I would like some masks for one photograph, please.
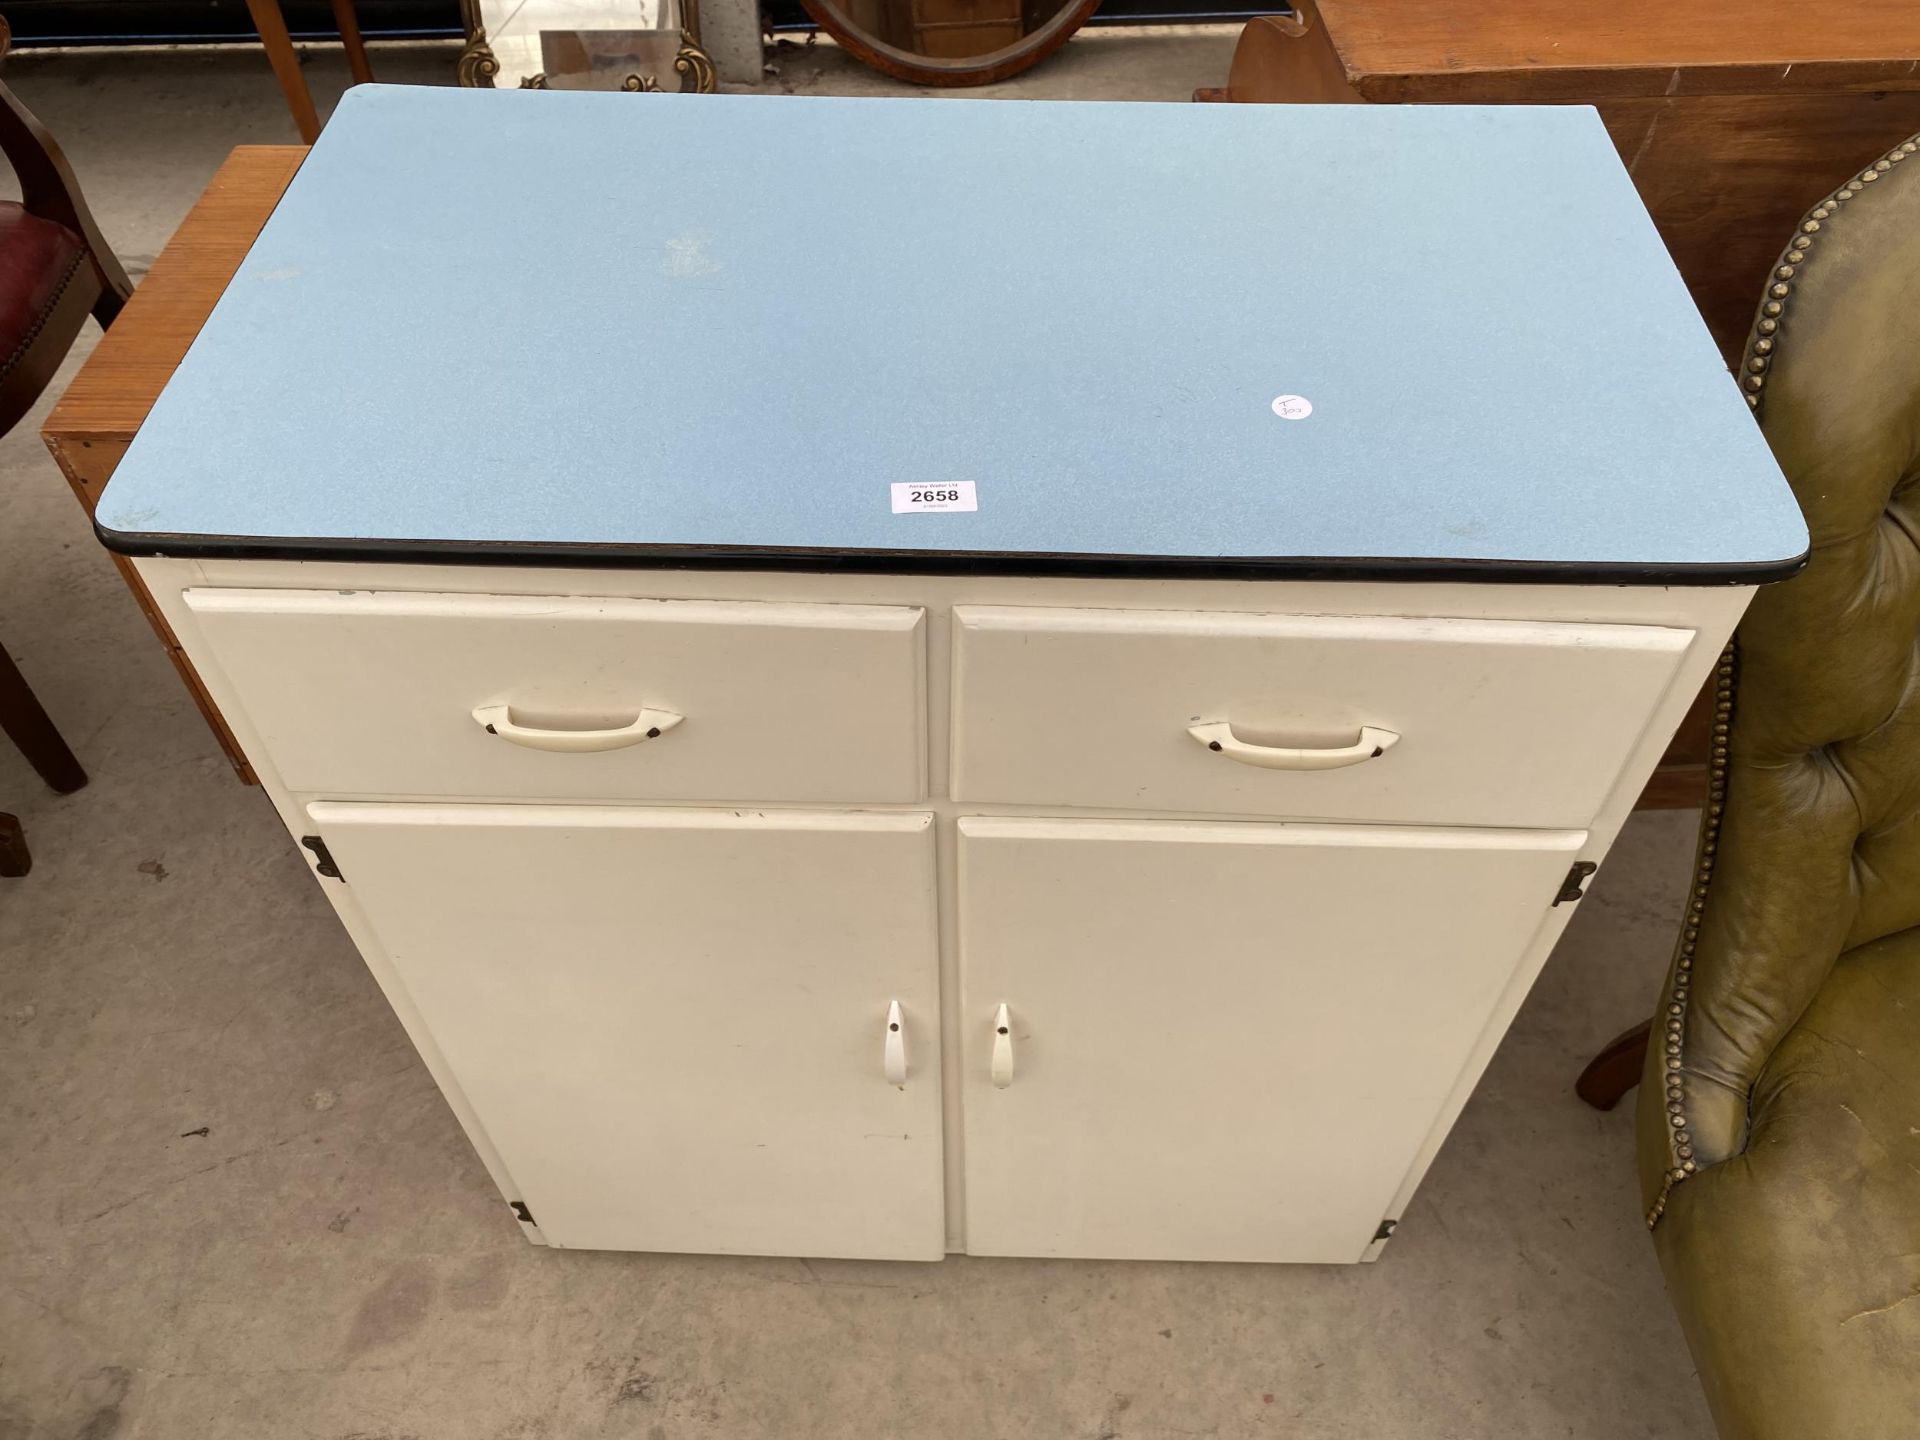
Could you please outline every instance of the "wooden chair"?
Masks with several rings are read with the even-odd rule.
[[[17,174],[23,201],[0,203],[0,356],[0,435],[10,431],[36,403],[91,313],[103,328],[111,324],[132,292],[129,280],[89,214],[69,166],[51,137],[4,83],[0,83],[0,149]],[[50,787],[62,794],[85,785],[87,776],[6,652],[0,648],[0,725]],[[17,818],[0,813],[0,877],[26,874],[30,860]],[[11,30],[0,18],[0,59],[10,46]]]
[[[1911,1440],[1920,1427],[1920,925],[1920,393],[1920,133],[1855,170],[1792,230],[1764,290],[1740,376],[1763,433],[1807,516],[1812,552],[1803,572],[1757,593],[1717,674],[1712,774],[1689,896],[1642,1075],[1636,1127],[1643,1213],[1721,1440]]]
[[[87,775],[51,721],[7,652],[0,648],[0,726],[42,778],[56,793],[69,793],[87,784]],[[0,877],[14,878],[26,875],[31,866],[31,859],[20,824],[16,816],[0,811]]]
[[[116,318],[133,288],[84,204],[77,182],[55,141],[4,83],[0,83],[0,149],[18,177],[23,202],[0,202],[0,353],[9,357],[0,370],[0,435],[11,429],[40,396],[91,312],[104,329]],[[0,60],[11,46],[11,28],[0,18]]]

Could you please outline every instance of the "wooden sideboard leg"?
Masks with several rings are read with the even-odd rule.
[[[31,858],[20,822],[14,815],[0,811],[0,878],[17,878],[25,876],[31,869]]]
[[[320,128],[318,116],[278,0],[247,0],[247,7],[259,34],[270,65],[286,100],[302,139],[310,145],[317,138]]]
[[[1576,1082],[1575,1091],[1586,1104],[1602,1111],[1610,1111],[1639,1082],[1645,1062],[1651,1027],[1650,1020],[1634,1027],[1613,1039],[1587,1065]]]
[[[331,7],[345,50],[353,83],[358,84],[372,83],[374,79],[361,32],[358,26],[354,0],[331,0]]]
[[[85,772],[4,648],[0,648],[0,726],[50,788],[62,794],[76,790],[88,783]]]

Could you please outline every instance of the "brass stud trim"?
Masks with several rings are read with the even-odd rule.
[[[1709,760],[1707,805],[1703,819],[1693,886],[1685,921],[1676,949],[1667,1008],[1666,1078],[1671,1168],[1666,1172],[1660,1192],[1646,1214],[1646,1225],[1651,1231],[1662,1217],[1672,1187],[1686,1179],[1694,1170],[1692,1138],[1686,1124],[1683,1049],[1685,1020],[1690,991],[1689,973],[1700,934],[1700,921],[1713,872],[1720,826],[1724,815],[1728,764],[1728,746],[1716,743]],[[1734,642],[1730,641],[1722,654],[1714,675],[1713,722],[1717,738],[1730,726],[1737,662]]]
[[[1694,880],[1670,974],[1664,1059],[1669,1119],[1669,1165],[1660,1190],[1645,1215],[1649,1230],[1655,1228],[1665,1211],[1672,1188],[1700,1171],[1686,1119],[1685,1022],[1691,990],[1690,974],[1699,940],[1706,898],[1714,870],[1726,800],[1730,734],[1737,675],[1737,644],[1730,641],[1716,669],[1706,810],[1702,822]],[[1906,156],[1920,153],[1920,135],[1906,140],[1816,205],[1801,223],[1774,270],[1775,281],[1803,279],[1796,268],[1805,263],[1822,224],[1836,215],[1838,205],[1857,195]],[[1786,301],[1795,287],[1772,283],[1759,311],[1742,366],[1747,403],[1759,418],[1767,371],[1774,356]]]

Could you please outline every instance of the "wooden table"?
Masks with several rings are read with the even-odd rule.
[[[247,146],[234,150],[143,280],[112,329],[108,331],[42,426],[42,437],[90,516],[99,494],[306,154],[304,146]],[[243,781],[255,783],[250,765],[128,560],[116,554],[115,561]]]
[[[1198,96],[1245,101],[1416,103],[1583,103],[1596,105],[1698,306],[1726,355],[1736,358],[1750,327],[1764,278],[1795,221],[1835,185],[1920,128],[1920,5],[1913,0],[1849,0],[1813,10],[1750,0],[1478,0],[1472,4],[1437,5],[1401,0],[1293,0],[1294,15],[1256,18],[1244,30],[1225,90]]]

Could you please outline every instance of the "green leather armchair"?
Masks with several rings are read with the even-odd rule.
[[[1724,1440],[1913,1440],[1920,1435],[1920,154],[1920,138],[1902,144],[1812,210],[1781,257],[1746,353],[1741,383],[1806,513],[1814,544],[1804,573],[1759,593],[1719,671],[1708,799],[1691,896],[1643,1071],[1637,1132],[1646,1219],[1714,1416]]]

